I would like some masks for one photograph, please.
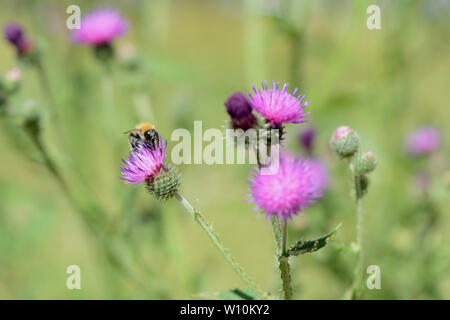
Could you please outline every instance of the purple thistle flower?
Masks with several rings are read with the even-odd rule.
[[[407,152],[414,156],[418,156],[428,154],[438,149],[440,142],[440,135],[439,131],[435,128],[431,127],[421,127],[410,134],[407,139],[406,146]]]
[[[119,178],[125,180],[125,183],[141,183],[149,180],[157,176],[163,166],[163,162],[166,156],[167,142],[163,144],[161,137],[159,137],[159,143],[154,148],[147,144],[140,144],[136,152],[131,150],[127,160],[122,159],[125,165],[124,167],[119,167],[123,176]]]
[[[13,23],[10,23],[5,25],[4,29],[4,33],[5,37],[9,42],[15,46],[18,46],[19,44],[23,39],[23,31],[21,27],[17,24]]]
[[[280,218],[287,219],[313,204],[317,198],[322,197],[322,192],[318,175],[314,168],[306,161],[300,158],[295,158],[291,153],[281,153],[278,170],[272,174],[262,174],[261,171],[256,171],[254,176],[251,180],[251,200],[256,206],[256,208],[262,210],[269,218],[275,215]]]
[[[25,33],[23,29],[20,25],[14,23],[10,23],[4,26],[4,32],[5,38],[16,48],[18,56],[24,56],[32,50],[33,46],[32,42],[25,37]]]
[[[308,129],[301,131],[299,137],[300,143],[303,147],[308,153],[309,154],[312,152],[313,142],[316,135],[316,130],[313,128],[306,128]]]
[[[80,29],[77,29],[72,32],[72,40],[78,43],[88,44],[97,46],[109,44],[114,39],[122,35],[127,31],[128,27],[127,23],[117,10],[110,8],[100,9],[88,14],[82,18]]]
[[[291,95],[287,91],[288,84],[284,84],[280,90],[279,87],[279,83],[272,82],[272,88],[269,89],[265,80],[262,84],[262,89],[258,89],[253,86],[253,95],[249,94],[250,102],[253,108],[257,111],[273,126],[280,126],[284,123],[301,123],[306,122],[305,117],[309,115],[311,112],[304,113],[303,109],[311,103],[306,101],[303,105],[301,104],[305,96],[301,94],[297,97],[294,96],[297,92],[297,88],[295,88]]]
[[[231,126],[235,129],[241,129],[246,130],[252,128],[256,122],[256,119],[252,112],[252,108],[247,98],[243,93],[239,92],[234,92],[228,99],[225,103],[226,109],[231,118]]]

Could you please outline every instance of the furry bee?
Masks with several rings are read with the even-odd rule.
[[[141,143],[145,143],[155,148],[159,142],[159,135],[155,128],[153,124],[146,122],[137,125],[135,129],[124,132],[124,134],[129,134],[129,141],[130,145],[133,150],[137,150],[137,149]]]

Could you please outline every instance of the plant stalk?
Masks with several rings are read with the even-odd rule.
[[[279,267],[281,274],[282,283],[284,295],[284,300],[291,300],[293,291],[292,292],[291,281],[290,269],[289,262],[289,255],[287,251],[287,220],[283,218],[282,235],[282,245],[281,254],[279,257]]]
[[[189,203],[182,195],[175,191],[175,197],[190,214],[193,218],[200,226],[205,232],[208,236],[212,242],[239,276],[247,285],[253,289],[264,299],[268,298],[266,293],[262,291],[258,285],[246,274],[240,265],[236,262],[234,257],[232,256],[227,248],[226,249],[211,225],[205,219],[202,214]]]
[[[357,249],[356,256],[356,262],[354,274],[354,281],[352,290],[351,299],[354,300],[361,298],[361,293],[363,278],[363,215],[362,198],[363,196],[361,186],[361,176],[357,174],[354,178],[356,197],[356,217],[357,215],[356,230],[357,235],[356,240]]]

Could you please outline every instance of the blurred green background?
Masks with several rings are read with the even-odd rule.
[[[0,42],[0,75],[17,66],[22,70],[22,88],[9,102],[12,107],[27,104],[37,105],[42,115],[42,140],[81,207],[97,205],[102,214],[81,215],[43,164],[41,156],[13,118],[0,118],[0,299],[194,299],[210,297],[221,290],[246,287],[197,225],[175,200],[162,204],[151,198],[142,186],[125,185],[118,179],[120,159],[128,153],[127,137],[121,134],[143,120],[155,123],[159,133],[169,140],[175,128],[193,129],[193,120],[203,120],[203,128],[226,128],[228,119],[223,103],[232,92],[250,90],[252,85],[271,79],[297,86],[311,102],[312,121],[305,125],[289,125],[287,146],[298,153],[297,133],[308,126],[317,128],[316,153],[329,166],[331,185],[324,198],[290,223],[289,240],[313,239],[343,223],[330,245],[315,254],[292,258],[295,297],[299,299],[344,299],[352,283],[354,255],[336,250],[339,244],[349,245],[355,238],[355,212],[349,168],[328,150],[328,138],[338,125],[349,125],[362,137],[362,148],[374,151],[380,163],[371,177],[369,194],[364,198],[365,222],[365,265],[378,265],[381,269],[381,290],[364,290],[364,299],[427,299],[450,298],[449,229],[449,194],[450,176],[448,156],[450,81],[450,3],[446,1],[336,1],[332,0],[298,1],[205,1],[97,1],[5,0],[0,3],[0,23],[17,22],[25,27],[28,35],[39,47],[59,118],[48,118],[49,105],[39,75],[33,67],[19,65],[13,49],[4,40]],[[249,165],[182,165],[182,192],[208,219],[248,274],[266,290],[277,295],[280,285],[270,223],[247,203]],[[114,42],[117,59],[108,77],[88,46],[73,45],[66,24],[66,7],[78,3],[83,14],[104,5],[117,7],[130,23],[129,33]],[[423,159],[412,159],[403,152],[406,134],[424,123],[439,128],[443,140],[440,152]],[[417,170],[427,170],[432,176],[429,198],[423,197],[413,182]],[[66,289],[66,267],[76,264],[81,268],[81,290]],[[374,4],[381,6],[381,30],[367,30],[367,5]],[[92,229],[85,223],[92,219],[98,227]]]

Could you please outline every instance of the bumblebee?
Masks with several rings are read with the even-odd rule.
[[[133,150],[137,150],[137,149],[141,143],[147,144],[155,148],[159,142],[159,135],[155,128],[153,124],[146,122],[137,125],[135,129],[124,132],[124,134],[129,134],[129,141],[130,145]]]

